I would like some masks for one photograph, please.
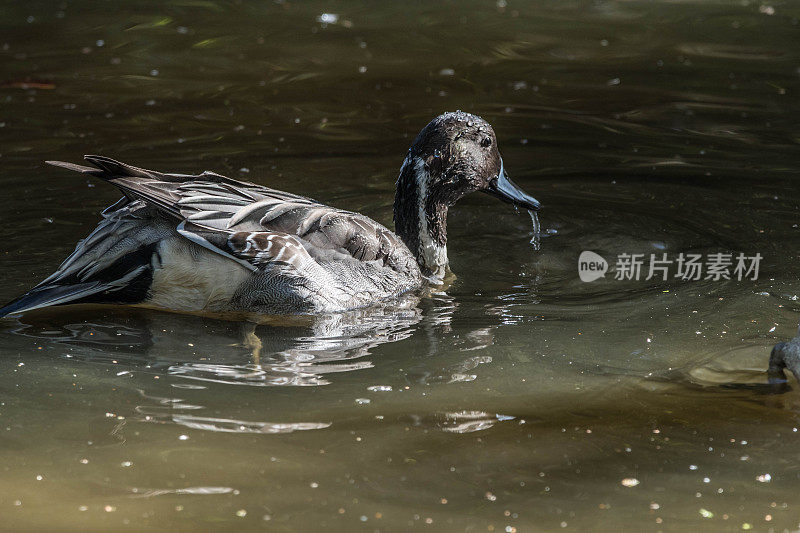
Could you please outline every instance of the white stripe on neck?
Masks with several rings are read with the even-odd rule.
[[[436,280],[441,280],[444,276],[448,263],[446,246],[438,244],[432,237],[429,230],[426,209],[426,202],[430,176],[425,167],[425,162],[417,156],[414,160],[414,175],[417,183],[418,195],[419,243],[419,254],[423,261],[425,266]]]

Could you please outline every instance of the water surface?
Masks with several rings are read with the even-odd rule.
[[[0,328],[0,503],[5,527],[16,530],[215,530],[222,529],[394,531],[415,527],[443,531],[794,530],[800,527],[799,388],[779,395],[762,386],[770,346],[795,334],[799,315],[800,193],[798,7],[793,3],[657,1],[346,2],[177,1],[118,4],[80,1],[7,3],[0,8],[0,144],[1,300],[11,299],[50,273],[96,223],[99,211],[119,196],[112,187],[45,166],[44,159],[78,161],[83,153],[99,153],[148,168],[180,172],[210,170],[302,194],[368,215],[390,227],[394,180],[413,136],[436,114],[458,108],[479,114],[495,126],[508,174],[543,203],[541,250],[533,249],[530,218],[485,196],[467,198],[451,211],[448,250],[456,281],[443,293],[343,315],[256,325],[152,311],[96,307],[64,308],[1,321]],[[582,250],[593,250],[612,261],[620,253],[761,253],[759,280],[579,281],[576,262]]]

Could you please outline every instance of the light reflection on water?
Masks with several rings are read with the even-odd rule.
[[[392,185],[412,137],[433,115],[459,107],[482,115],[495,126],[508,174],[541,202],[541,251],[532,250],[530,218],[484,198],[466,197],[450,214],[448,251],[456,278],[445,292],[376,309],[303,321],[232,321],[136,309],[72,308],[0,322],[0,508],[8,529],[138,529],[399,530],[418,525],[438,530],[793,530],[798,529],[796,456],[800,411],[797,392],[769,388],[763,375],[771,345],[795,334],[798,320],[798,142],[797,6],[746,2],[507,2],[450,4],[147,2],[117,7],[113,17],[91,2],[7,5],[0,20],[0,139],[3,299],[11,299],[48,274],[96,222],[98,212],[118,197],[113,188],[43,168],[43,159],[77,161],[82,153],[100,153],[161,171],[195,172],[207,169],[310,196],[391,224]],[[765,258],[758,282],[579,281],[574,262],[583,249],[614,259],[619,253],[760,252]]]
[[[385,343],[400,341],[410,336],[422,317],[417,297],[409,296],[400,301],[382,306],[317,317],[265,317],[260,322],[232,321],[157,311],[140,310],[109,306],[72,306],[66,314],[57,309],[8,320],[7,325],[14,319],[17,323],[7,329],[9,333],[69,348],[61,357],[85,362],[116,365],[127,375],[136,370],[201,381],[257,386],[278,385],[326,385],[325,374],[373,367],[372,362],[362,359],[370,354],[370,349]],[[444,305],[431,312],[428,320],[437,325],[446,325],[448,308]],[[192,387],[187,384],[176,384],[181,387]]]

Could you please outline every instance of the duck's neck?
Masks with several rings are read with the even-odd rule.
[[[423,160],[409,155],[404,162],[397,182],[394,206],[394,220],[397,233],[416,257],[417,261],[426,277],[439,281],[444,278],[448,264],[446,245],[447,240],[446,231],[447,205],[443,202],[439,202],[429,189],[431,180]]]

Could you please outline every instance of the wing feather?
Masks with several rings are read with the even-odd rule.
[[[98,169],[59,162],[49,162],[55,165],[97,176],[119,187],[129,199],[142,201],[177,222],[179,234],[210,250],[256,268],[262,267],[266,259],[299,266],[302,262],[296,245],[317,262],[349,260],[378,263],[398,271],[413,275],[418,269],[415,259],[398,237],[383,226],[363,215],[326,206],[309,198],[230,178],[208,171],[195,175],[162,173],[132,166],[101,156],[85,156],[86,160]],[[263,233],[265,237],[255,239],[260,241],[271,236],[269,254],[256,257],[243,249],[231,248],[230,239],[238,233],[247,234]]]

